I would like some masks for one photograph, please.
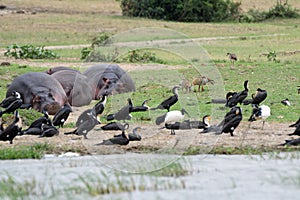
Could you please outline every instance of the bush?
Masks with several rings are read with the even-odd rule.
[[[26,45],[21,46],[21,45],[14,44],[7,47],[5,52],[4,55],[8,57],[13,57],[16,59],[52,59],[59,58],[59,55],[50,50],[44,49],[44,46],[40,46]]]
[[[239,17],[239,8],[242,3],[236,3],[229,0],[201,0],[203,1],[195,0],[163,0],[165,1],[157,0],[122,0],[120,5],[124,16],[143,17],[157,19],[188,22],[208,22],[225,21],[233,19]]]

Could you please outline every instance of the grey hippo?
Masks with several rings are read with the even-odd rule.
[[[92,98],[97,100],[101,96],[105,94],[115,94],[128,92],[133,91],[135,91],[135,84],[130,75],[116,64],[98,64],[88,68],[83,74],[87,77],[90,85],[92,89],[92,94],[93,94]]]
[[[52,74],[51,76],[58,80],[62,86],[68,98],[68,102],[73,106],[77,107],[90,104],[90,103],[92,99],[92,89],[88,82],[88,81],[87,77],[82,74],[78,71],[74,70],[59,70]]]
[[[50,115],[54,115],[64,104],[68,104],[68,99],[66,95],[64,90],[59,82],[53,77],[45,73],[41,72],[30,72],[16,77],[8,87],[6,94],[6,97],[10,96],[14,90],[20,93],[22,99],[24,104],[29,104],[36,110],[41,112],[46,109]]]

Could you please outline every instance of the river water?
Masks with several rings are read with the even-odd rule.
[[[1,199],[17,197],[27,199],[81,199],[85,198],[92,199],[196,199],[293,199],[300,196],[300,153],[288,153],[257,155],[201,155],[189,156],[146,154],[130,154],[83,156],[70,155],[58,156],[48,155],[40,160],[27,159],[21,160],[6,160],[0,161],[0,189]],[[173,163],[178,163],[187,172],[184,176],[173,177],[158,175],[154,176],[151,172],[156,171],[159,175],[160,171],[170,167]],[[17,194],[24,189],[28,193],[22,194]],[[102,188],[110,188],[108,192]]]

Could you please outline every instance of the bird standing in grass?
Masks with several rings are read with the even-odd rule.
[[[262,119],[261,120],[263,121],[262,128],[263,129],[265,121],[271,114],[271,110],[269,106],[265,105],[262,105],[257,108],[258,107],[254,107],[253,110],[252,114],[249,119],[248,121],[252,122],[258,120]],[[251,124],[250,122],[249,126],[249,128]]]
[[[282,100],[281,103],[286,106],[291,106],[291,104],[289,100],[288,99],[287,97],[286,99]]]
[[[244,90],[239,92],[228,92],[226,95],[226,105],[224,106],[229,107],[230,107],[230,108],[237,105],[238,103],[241,104],[245,99],[248,95],[248,80],[247,80],[245,81],[244,82]]]
[[[174,88],[173,86],[172,93],[174,94],[167,99],[160,103],[157,107],[153,108],[149,109],[151,110],[162,109],[167,109],[168,113],[170,111],[170,107],[175,104],[178,100],[178,91],[180,87],[179,86],[175,86]]]
[[[236,54],[230,53],[229,52],[225,55],[227,55],[229,59],[232,64],[231,69],[235,68],[234,67],[234,62],[237,61],[237,57]]]
[[[258,107],[260,103],[264,101],[267,97],[267,91],[260,88],[258,88],[256,92],[257,93],[252,94],[252,99],[244,100],[243,103],[245,105],[247,105],[251,103],[252,105],[252,107]]]

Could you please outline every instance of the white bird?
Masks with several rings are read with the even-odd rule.
[[[185,114],[189,115],[185,109],[180,109],[182,110],[175,110],[167,112],[165,115],[161,116],[156,119],[156,124],[158,125],[162,123],[163,121],[166,124],[170,124],[183,120],[185,116]],[[171,134],[174,135],[175,135],[175,133],[173,129],[171,129]]]
[[[258,107],[254,107],[253,110],[252,114],[249,119],[248,121],[253,122],[251,121],[261,120],[263,121],[262,130],[266,119],[271,115],[271,110],[269,106],[265,105],[262,105],[257,108]],[[250,128],[250,123],[249,126]]]

